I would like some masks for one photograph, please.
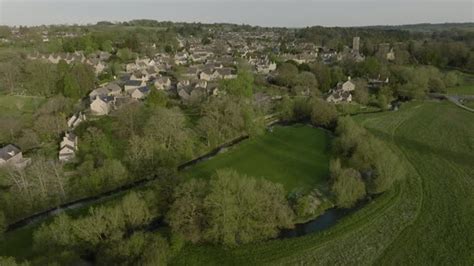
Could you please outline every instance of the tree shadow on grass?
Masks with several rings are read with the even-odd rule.
[[[438,148],[416,140],[400,136],[393,136],[387,133],[377,129],[369,129],[374,135],[385,141],[394,141],[397,145],[409,148],[421,153],[433,155],[440,157],[452,162],[465,166],[470,167],[474,167],[474,153],[460,152],[439,148]]]

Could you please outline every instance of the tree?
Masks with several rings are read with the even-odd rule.
[[[20,263],[16,262],[15,258],[11,257],[0,257],[0,265],[5,266],[28,266],[31,264],[27,261],[24,261]]]
[[[316,63],[312,65],[311,66],[311,70],[314,74],[319,83],[319,88],[322,92],[326,92],[330,90],[333,83],[331,72],[330,68],[328,66],[321,63]]]
[[[6,229],[7,223],[6,225],[5,215],[0,210],[0,238],[1,236]]]
[[[67,214],[62,214],[54,219],[52,223],[42,225],[34,234],[34,238],[35,248],[39,250],[47,250],[57,252],[63,249],[69,250],[74,249],[87,253],[93,253],[102,250],[110,245],[116,245],[125,238],[127,234],[149,223],[151,219],[150,212],[147,204],[141,195],[134,192],[130,192],[122,200],[111,206],[104,207],[90,208],[88,214],[79,218],[75,219],[70,218]]]
[[[339,160],[334,160],[336,161],[331,161],[331,164],[335,164],[339,166],[331,166],[331,175],[332,183],[331,190],[335,197],[336,203],[339,207],[345,208],[349,208],[353,206],[356,202],[364,197],[366,193],[365,190],[365,185],[361,178],[360,174],[357,170],[350,168],[343,169],[341,168]]]
[[[196,180],[190,180],[178,188],[175,200],[169,212],[168,217],[173,231],[182,234],[185,238],[194,242],[205,241],[227,245],[234,245],[271,238],[276,236],[281,228],[293,227],[293,213],[285,197],[285,191],[281,185],[272,183],[263,179],[257,179],[240,175],[232,170],[218,170],[215,175],[210,181]]]
[[[278,85],[285,86],[289,87],[293,85],[295,79],[298,74],[298,69],[294,64],[290,63],[282,63],[282,64],[278,66],[277,71],[276,82]]]
[[[446,87],[450,87],[457,86],[459,83],[459,77],[456,73],[456,72],[451,71],[445,74],[447,75],[444,76],[444,80]]]
[[[6,92],[13,94],[18,88],[19,90],[19,84],[21,76],[20,62],[16,63],[5,62],[1,62],[0,65],[0,80],[2,84],[0,88],[1,88]]]
[[[272,183],[263,179],[256,179],[249,177],[240,175],[236,172],[232,170],[218,170],[215,177],[209,182],[210,192],[205,198],[204,205],[209,215],[208,219],[209,227],[206,231],[205,238],[215,243],[221,243],[227,245],[233,245],[266,239],[277,236],[280,228],[292,227],[293,214],[285,197],[285,191],[281,185]]]
[[[286,95],[284,95],[282,99],[277,106],[277,111],[281,120],[284,121],[290,121],[294,119],[294,104],[292,100]]]
[[[221,80],[221,89],[227,92],[232,95],[249,98],[253,95],[253,91],[254,79],[253,74],[249,70],[240,68],[236,79]]]
[[[358,80],[354,80],[353,83],[354,83],[356,88],[354,94],[354,100],[359,103],[363,105],[367,105],[369,101],[369,94],[368,90],[367,83],[365,80],[359,79]]]
[[[59,79],[56,66],[54,64],[46,63],[36,60],[34,60],[25,65],[24,73],[25,71],[25,87],[28,92],[33,95],[37,95],[50,96],[56,94],[57,90],[57,86],[56,85]]]
[[[165,92],[161,90],[157,90],[156,88],[151,88],[150,94],[148,96],[146,100],[146,104],[151,107],[166,107],[168,100],[167,96]]]
[[[294,88],[292,88],[293,94],[298,95],[302,95],[300,94],[307,95],[318,96],[322,93],[318,90],[318,82],[315,77],[313,73],[305,71],[300,73],[296,76],[296,77],[294,81]]]
[[[431,93],[432,92],[441,93],[445,93],[446,91],[446,86],[443,80],[438,76],[433,76],[435,77],[431,77],[428,82],[428,87]]]
[[[331,127],[337,118],[337,111],[334,105],[331,104],[319,98],[313,98],[311,101],[312,108],[311,115],[311,121],[314,125],[318,125],[326,127]]]
[[[212,98],[202,109],[203,116],[198,120],[197,129],[198,134],[203,138],[209,148],[215,147],[232,139],[240,136],[245,133],[249,133],[248,128],[249,130],[257,118],[255,113],[249,108],[253,108],[248,103],[238,98],[227,96],[225,97]]]
[[[206,223],[204,204],[204,199],[207,194],[209,189],[208,184],[204,179],[192,179],[175,188],[174,196],[174,200],[167,215],[167,219],[174,233],[182,234],[185,239],[195,243],[201,240],[203,236],[205,228],[202,226]]]
[[[191,157],[193,152],[193,137],[192,132],[186,125],[186,118],[182,112],[177,108],[170,109],[162,108],[157,108],[150,117],[145,126],[144,135],[153,139],[154,141],[154,147],[159,151],[166,154],[162,159],[176,165],[184,159]]]
[[[117,57],[123,62],[128,62],[133,59],[133,55],[131,50],[127,48],[122,48],[117,51]]]
[[[381,87],[378,92],[377,95],[377,104],[381,109],[386,110],[393,99],[393,92],[392,88],[386,85],[382,87]]]

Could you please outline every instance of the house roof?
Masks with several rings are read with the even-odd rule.
[[[73,142],[75,142],[76,138],[76,135],[75,134],[71,132],[67,132],[65,135],[65,137],[69,140]]]
[[[148,93],[150,90],[150,88],[146,86],[142,86],[144,87],[140,87],[136,90],[138,90],[144,94]]]
[[[98,97],[101,100],[106,103],[112,102],[115,98],[116,97],[110,96],[104,96],[102,95]]]
[[[9,144],[0,149],[0,158],[6,161],[10,159],[22,151],[19,148],[12,144]]]
[[[105,87],[109,92],[120,91],[121,91],[121,87],[118,84],[114,83],[110,83]]]
[[[125,83],[126,86],[140,86],[142,82],[143,81],[137,80],[127,80]]]

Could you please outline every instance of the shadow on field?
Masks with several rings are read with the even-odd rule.
[[[393,136],[377,129],[369,129],[374,135],[386,141],[390,141],[393,139],[398,145],[407,147],[421,153],[429,154],[433,154],[448,160],[465,166],[472,167],[474,160],[474,154],[453,151],[431,146],[425,143],[412,139],[400,136]]]

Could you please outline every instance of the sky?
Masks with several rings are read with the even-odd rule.
[[[219,22],[265,26],[302,27],[315,25],[332,26],[394,25],[422,23],[474,22],[474,0],[331,0],[191,0],[140,0],[136,1],[128,0],[81,0],[0,0],[0,25],[31,25],[54,24],[86,24],[104,20],[111,21],[125,21],[133,19],[153,19],[161,21],[214,23]]]

